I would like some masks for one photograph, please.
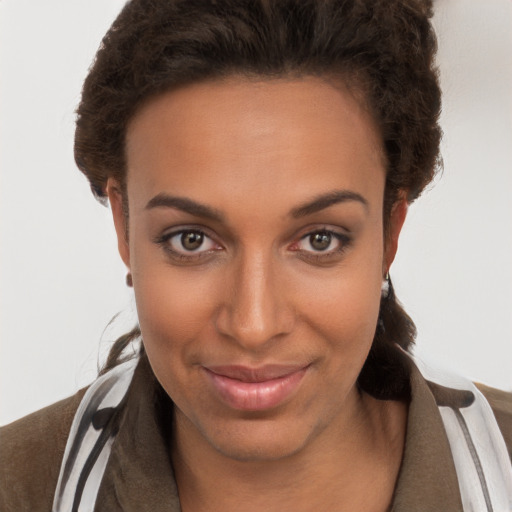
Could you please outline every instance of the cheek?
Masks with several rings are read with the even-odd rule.
[[[148,242],[141,242],[131,247],[132,271],[138,316],[145,347],[156,374],[160,378],[156,366],[160,366],[164,374],[184,360],[186,354],[192,352],[194,345],[211,327],[215,305],[213,300],[218,284],[213,274],[198,269],[185,271],[179,267],[174,267],[167,262],[165,254]]]
[[[202,395],[197,387],[196,363],[199,351],[198,340],[210,338],[211,330],[212,307],[209,300],[208,283],[203,279],[200,286],[193,280],[183,278],[179,273],[172,272],[167,265],[159,270],[157,266],[141,271],[134,281],[134,288],[141,331],[144,345],[150,364],[157,379],[175,403],[181,404],[186,403],[196,394]]]
[[[354,286],[349,278],[341,281],[342,286],[330,291],[330,300],[317,301],[314,309],[309,309],[309,324],[317,338],[322,339],[322,358],[318,374],[320,390],[335,390],[325,402],[326,409],[332,414],[337,414],[338,408],[338,399],[349,394],[355,388],[358,377],[367,358],[374,338],[378,318],[380,299],[380,284],[370,283],[368,287],[361,286],[359,282]]]
[[[300,308],[303,313],[306,322],[328,342],[330,358],[339,366],[354,368],[358,372],[357,368],[362,366],[373,341],[379,312],[382,280],[382,246],[379,241],[380,237],[376,236],[375,241],[363,250],[355,250],[340,268],[331,274],[321,278],[312,278],[306,286],[309,291],[303,290],[299,295],[309,297]]]
[[[339,280],[337,286],[324,287],[323,293],[319,291],[315,300],[310,303],[307,310],[312,323],[316,325],[318,330],[325,333],[324,337],[330,340],[336,347],[341,343],[347,348],[353,346],[356,350],[359,346],[364,350],[363,346],[371,346],[378,317],[380,300],[380,280],[369,280],[359,281],[349,278]]]
[[[134,276],[135,288],[135,294],[139,319],[145,342],[165,346],[171,343],[176,346],[187,343],[192,340],[204,329],[209,325],[209,320],[213,306],[210,299],[211,295],[209,288],[215,286],[206,279],[193,279],[176,272],[172,272],[169,268],[159,271],[156,266],[148,270]]]

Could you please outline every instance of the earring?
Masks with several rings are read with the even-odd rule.
[[[386,274],[382,282],[381,288],[381,292],[382,298],[388,298],[390,294],[391,284],[391,282],[389,272],[386,272]]]
[[[126,285],[129,287],[133,287],[133,283],[132,276],[130,272],[128,272],[128,274],[126,276]]]

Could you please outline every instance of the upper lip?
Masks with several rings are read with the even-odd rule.
[[[284,377],[305,369],[310,365],[306,364],[292,364],[288,365],[274,364],[269,364],[258,367],[250,367],[239,365],[222,365],[206,366],[205,368],[215,374],[229,378],[239,380],[243,382],[254,383],[263,382]]]

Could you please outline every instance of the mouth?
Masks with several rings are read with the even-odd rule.
[[[276,407],[292,396],[299,386],[310,365],[268,365],[257,368],[253,368],[241,366],[219,366],[203,367],[206,376],[214,392],[226,405],[237,410],[254,411],[260,411]]]

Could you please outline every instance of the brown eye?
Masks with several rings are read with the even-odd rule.
[[[181,234],[181,244],[184,249],[188,251],[193,251],[198,249],[203,244],[204,240],[204,234],[200,232],[196,231],[187,231]]]
[[[172,233],[166,234],[155,241],[171,254],[180,256],[180,258],[197,258],[213,251],[217,251],[223,248],[214,242],[215,241],[202,231],[197,229],[185,229]]]
[[[333,258],[336,254],[340,255],[350,244],[351,240],[349,236],[338,232],[325,229],[316,231],[312,231],[305,235],[299,240],[290,246],[291,251],[299,251],[305,257],[311,256],[327,258]]]
[[[330,247],[332,240],[332,234],[325,232],[316,232],[318,233],[311,234],[309,238],[309,242],[311,246],[314,250],[321,251],[325,251]]]

